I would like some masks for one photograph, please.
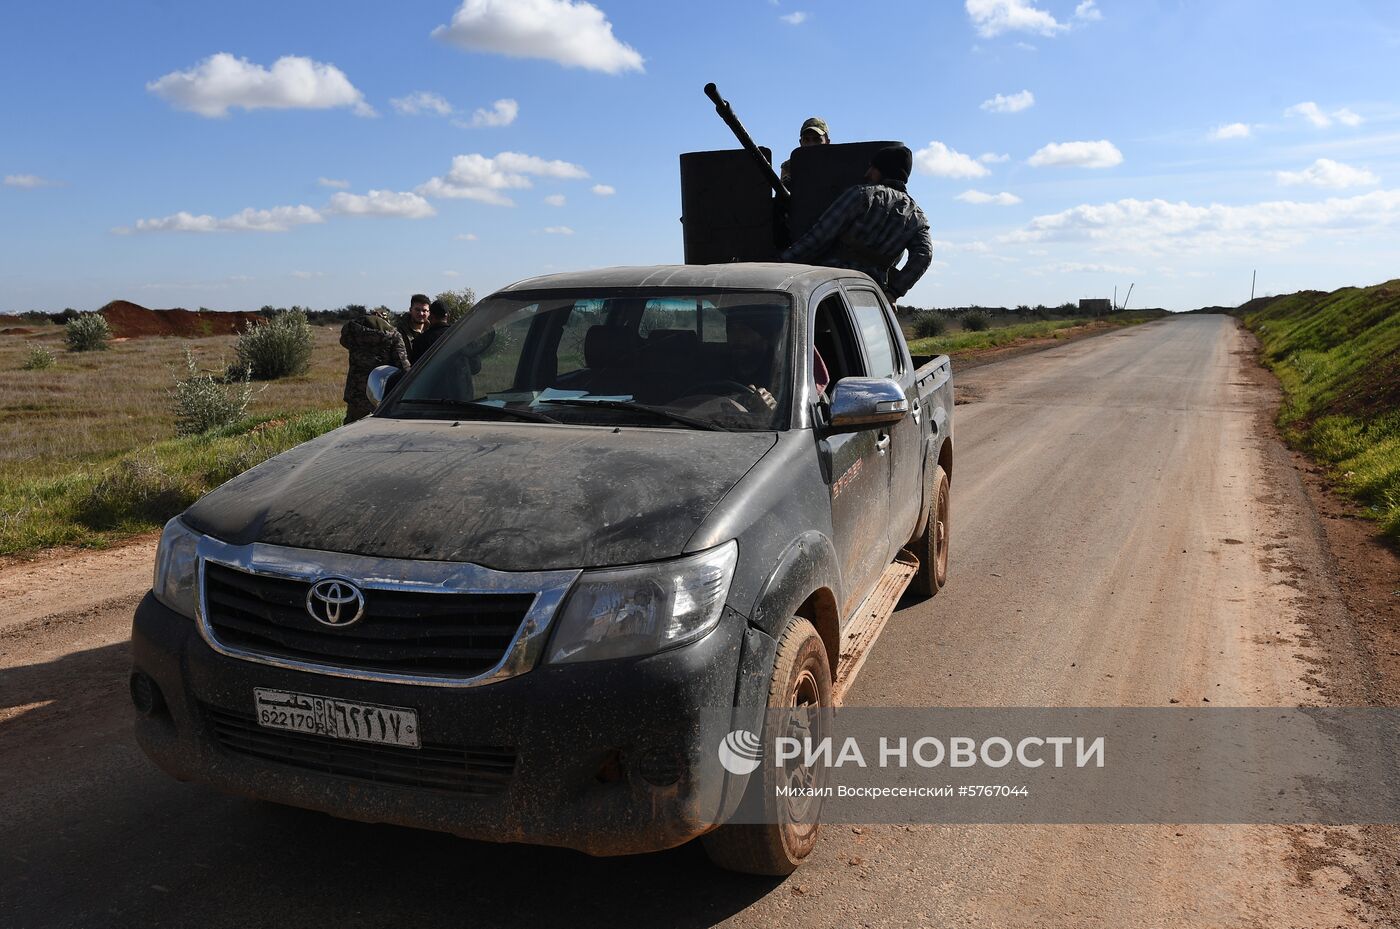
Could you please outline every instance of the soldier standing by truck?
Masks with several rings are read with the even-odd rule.
[[[892,303],[904,295],[926,271],[933,257],[928,220],[905,188],[912,169],[912,152],[904,145],[881,148],[875,155],[862,183],[853,187],[836,199],[815,224],[780,257],[784,261],[854,269],[868,274],[884,288]],[[906,249],[909,257],[902,269],[894,266]]]
[[[347,405],[345,423],[349,424],[372,413],[375,407],[365,392],[369,374],[377,366],[388,364],[406,371],[410,367],[404,339],[387,317],[387,312],[371,311],[348,321],[341,329],[340,342],[349,352],[349,361],[343,397]]]

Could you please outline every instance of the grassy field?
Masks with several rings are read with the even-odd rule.
[[[1013,317],[995,317],[991,328],[981,331],[963,331],[949,332],[941,336],[921,339],[906,331],[911,352],[917,354],[947,354],[954,355],[1011,345],[1036,339],[1063,337],[1068,330],[1086,326],[1112,328],[1137,324],[1160,318],[1165,314],[1160,311],[1129,312],[1103,317],[1089,317],[1027,322],[1015,322]]]
[[[1363,503],[1389,538],[1400,541],[1400,279],[1367,288],[1345,288],[1329,293],[1313,291],[1256,300],[1240,308],[1246,323],[1261,339],[1265,361],[1278,376],[1286,396],[1278,421],[1289,441],[1324,463],[1337,486]]]
[[[342,392],[346,358],[335,327],[313,327],[316,348],[307,375],[260,384],[243,423],[205,435],[177,439],[170,392],[188,347],[204,367],[217,370],[234,357],[232,336],[193,339],[147,338],[114,342],[107,352],[70,353],[64,348],[61,327],[38,325],[33,335],[0,335],[0,555],[12,555],[61,544],[93,546],[157,526],[203,493],[247,467],[339,424],[343,416]],[[49,349],[57,359],[52,367],[25,371],[23,365],[35,346]]]

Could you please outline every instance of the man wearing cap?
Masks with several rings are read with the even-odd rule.
[[[805,147],[830,143],[829,130],[828,125],[822,118],[814,116],[804,121],[800,130],[799,145]],[[785,160],[780,167],[780,177],[785,186],[790,183],[790,160]]]
[[[905,188],[912,168],[912,152],[904,145],[884,147],[875,154],[862,182],[839,196],[813,226],[780,256],[782,261],[846,268],[864,272],[881,284],[892,303],[904,295],[926,271],[933,257],[928,220]],[[902,269],[894,266],[906,249],[909,257]]]

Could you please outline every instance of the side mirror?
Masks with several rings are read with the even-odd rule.
[[[832,392],[829,432],[851,432],[899,422],[909,413],[910,404],[903,390],[894,380],[882,378],[848,377],[837,382]]]
[[[377,406],[382,402],[384,397],[394,385],[403,372],[393,365],[382,365],[373,369],[368,376],[366,387],[366,395]]]

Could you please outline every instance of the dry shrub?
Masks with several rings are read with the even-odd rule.
[[[170,395],[175,410],[177,435],[194,435],[234,423],[244,416],[252,395],[248,372],[245,368],[240,379],[231,381],[227,376],[199,370],[192,352],[185,350],[186,376],[177,378]]]

